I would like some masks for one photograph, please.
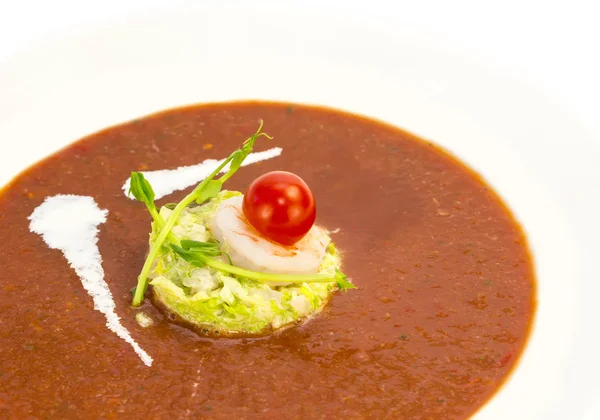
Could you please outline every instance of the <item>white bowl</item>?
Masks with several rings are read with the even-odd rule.
[[[560,419],[580,417],[600,392],[596,378],[600,375],[596,302],[600,287],[594,263],[600,254],[597,196],[600,191],[598,143],[538,93],[426,37],[384,26],[352,20],[342,13],[320,17],[291,6],[273,9],[231,9],[214,5],[198,11],[137,20],[57,42],[20,56],[0,68],[0,137],[5,151],[0,156],[0,186],[31,164],[86,134],[152,112],[184,104],[240,99],[267,99],[325,105],[371,116],[406,129],[442,145],[481,173],[506,201],[526,230],[534,253],[539,286],[539,306],[530,340],[515,372],[499,393],[476,414],[477,419]]]

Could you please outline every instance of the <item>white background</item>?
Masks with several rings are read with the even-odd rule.
[[[433,38],[440,37],[493,66],[509,73],[544,92],[550,100],[563,106],[565,111],[585,124],[600,137],[600,0],[561,1],[547,0],[455,0],[451,1],[441,0],[361,0],[291,0],[317,12],[336,8],[355,9],[362,19],[393,22],[400,27],[426,28]],[[137,15],[159,13],[161,9],[201,3],[201,0],[106,0],[102,1],[70,0],[0,0],[0,62],[27,48],[106,23],[123,21]],[[272,1],[259,0],[252,3],[272,3],[274,7],[285,7],[286,0]],[[235,7],[236,1],[217,0]]]
[[[539,91],[552,103],[558,104],[571,119],[578,120],[600,139],[600,123],[598,116],[600,109],[600,45],[600,1],[551,2],[533,1],[417,1],[303,1],[295,0],[294,5],[300,4],[315,13],[330,12],[336,8],[353,9],[360,20],[379,22],[386,26],[394,25],[403,30],[431,33],[431,40],[442,40],[492,68],[500,69],[511,77],[525,82]],[[122,22],[142,14],[157,14],[163,8],[172,8],[195,2],[179,0],[164,1],[142,0],[90,2],[66,0],[43,1],[27,0],[0,0],[0,63],[31,47],[41,46],[53,40],[112,22]],[[586,419],[600,419],[600,410],[590,413]],[[236,6],[240,1],[227,0],[218,2]],[[271,2],[277,8],[285,7],[285,1]],[[302,30],[311,31],[308,21]],[[6,147],[6,142],[0,139],[1,144]]]

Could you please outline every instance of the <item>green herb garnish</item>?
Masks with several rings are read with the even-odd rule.
[[[280,282],[293,283],[329,282],[335,281],[340,290],[352,289],[356,287],[347,280],[347,276],[343,274],[340,270],[337,270],[334,278],[326,274],[294,275],[275,274],[258,272],[248,270],[225,263],[215,258],[215,256],[222,254],[217,245],[211,243],[186,240],[182,240],[180,246],[171,243],[171,248],[183,259],[196,266],[202,268],[208,266],[223,272],[250,279],[267,283],[276,283]]]
[[[153,219],[160,229],[164,226],[164,222],[159,214],[158,210],[154,202],[155,194],[151,185],[145,178],[143,174],[139,172],[131,172],[129,194],[133,195],[137,200],[145,203]],[[169,239],[173,242],[178,244],[179,242],[178,238],[169,231]]]
[[[161,248],[167,246],[183,259],[196,266],[203,267],[208,266],[221,271],[262,282],[288,282],[292,283],[315,282],[336,282],[340,290],[356,288],[341,271],[337,270],[334,277],[323,274],[307,275],[279,275],[249,271],[232,265],[229,256],[221,250],[217,242],[204,242],[181,240],[173,234],[172,229],[177,219],[183,210],[194,202],[201,204],[217,196],[226,181],[237,172],[248,155],[252,152],[255,141],[260,137],[272,138],[262,131],[262,120],[258,130],[212,172],[208,177],[198,184],[195,189],[176,205],[168,205],[172,212],[166,220],[162,219],[154,202],[155,194],[150,184],[140,172],[132,172],[130,183],[130,193],[139,201],[145,203],[155,223],[158,235],[151,247],[142,269],[139,275],[133,298],[132,305],[137,306],[141,305],[148,285],[148,276]],[[215,177],[226,168],[226,173],[216,180]],[[229,264],[219,259],[222,255],[228,258]]]

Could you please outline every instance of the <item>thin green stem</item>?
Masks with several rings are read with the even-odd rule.
[[[206,265],[218,270],[239,276],[267,283],[281,282],[292,283],[331,282],[335,282],[335,279],[330,276],[323,274],[291,275],[255,272],[234,266],[213,258],[202,258],[202,262]]]
[[[159,230],[163,229],[165,223],[161,216],[156,208],[157,207],[149,207],[149,211],[153,219],[157,226],[157,230]],[[180,245],[180,241],[178,237],[174,235],[170,230],[169,233],[168,238],[170,242],[179,246]]]

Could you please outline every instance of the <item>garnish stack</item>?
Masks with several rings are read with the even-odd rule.
[[[218,196],[223,188],[224,183],[238,171],[246,157],[252,152],[255,141],[261,137],[272,138],[262,131],[262,121],[257,131],[226,159],[205,179],[196,186],[194,190],[173,207],[165,220],[154,203],[155,195],[151,185],[140,172],[132,172],[130,183],[130,194],[146,205],[153,219],[155,238],[151,244],[150,250],[138,278],[132,303],[134,307],[141,306],[148,286],[149,275],[159,255],[166,252],[178,257],[199,268],[209,268],[240,279],[247,279],[276,287],[280,284],[333,283],[341,290],[356,288],[338,268],[327,273],[303,274],[278,274],[252,271],[233,265],[227,253],[215,239],[206,242],[180,238],[172,230],[184,210],[194,204],[201,205]],[[223,176],[216,177],[223,172]]]

